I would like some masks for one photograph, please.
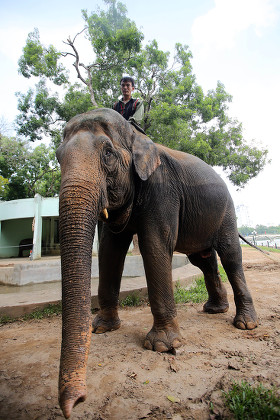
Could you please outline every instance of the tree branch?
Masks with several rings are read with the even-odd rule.
[[[90,92],[91,101],[93,105],[93,106],[98,107],[98,105],[95,99],[95,97],[92,84],[92,76],[90,72],[90,68],[80,63],[79,53],[74,45],[74,42],[77,36],[85,30],[87,28],[85,28],[75,36],[73,42],[70,37],[70,35],[66,42],[63,42],[68,45],[73,49],[74,53],[67,53],[75,58],[75,62],[73,64],[74,68],[75,68],[77,73],[77,77],[87,86]],[[84,79],[80,71],[79,67],[82,67],[87,71],[88,81]]]

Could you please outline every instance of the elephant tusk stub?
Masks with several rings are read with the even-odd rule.
[[[107,220],[109,216],[108,213],[107,209],[105,208],[104,208],[101,213],[102,216]]]

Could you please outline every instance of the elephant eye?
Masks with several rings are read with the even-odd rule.
[[[109,148],[105,148],[103,152],[103,161],[107,167],[108,168],[112,166],[116,160],[115,157],[116,157],[112,148],[107,147]]]
[[[106,157],[110,157],[112,154],[112,150],[110,149],[106,149],[104,154]]]

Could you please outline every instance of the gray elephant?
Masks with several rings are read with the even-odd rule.
[[[135,129],[119,113],[109,109],[97,109],[74,117],[66,125],[63,141],[57,151],[62,176],[60,196],[60,236],[62,275],[62,338],[59,385],[60,403],[64,416],[68,418],[74,405],[86,399],[86,368],[92,330],[96,333],[102,333],[119,328],[118,300],[124,261],[133,236],[137,232],[146,275],[150,305],[154,320],[153,325],[145,340],[144,346],[148,349],[163,352],[180,346],[181,339],[173,296],[171,265],[173,252],[178,251],[186,254],[191,262],[203,271],[209,297],[204,306],[204,311],[210,313],[226,312],[229,306],[225,289],[219,275],[216,256],[217,252],[233,289],[236,307],[235,326],[242,329],[254,329],[257,325],[257,318],[250,293],[247,288],[242,266],[242,257],[233,202],[225,184],[212,168],[196,157],[156,144]],[[92,246],[96,224],[103,221],[99,252],[99,297],[100,311],[92,323],[91,308],[91,270]]]

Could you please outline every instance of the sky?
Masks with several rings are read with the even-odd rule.
[[[280,225],[280,196],[278,183],[280,172],[280,143],[279,132],[280,108],[280,0],[172,0],[143,0],[136,2],[121,0],[127,7],[128,15],[144,33],[144,43],[156,38],[161,49],[172,53],[176,42],[188,45],[193,55],[192,66],[197,82],[205,92],[216,87],[218,80],[223,83],[227,92],[234,96],[229,108],[229,115],[243,124],[244,136],[248,144],[269,149],[269,157],[271,161],[260,174],[239,191],[226,180],[237,211],[238,225]],[[35,82],[18,74],[18,62],[28,35],[36,26],[39,30],[41,42],[46,45],[53,44],[58,50],[66,50],[62,41],[75,36],[84,26],[81,10],[95,11],[97,7],[107,8],[103,0],[50,0],[43,2],[32,0],[0,0],[0,119],[11,125],[18,113],[15,92],[26,92]],[[89,64],[91,60],[90,51],[80,36],[84,64]],[[217,170],[225,180],[225,174]]]

